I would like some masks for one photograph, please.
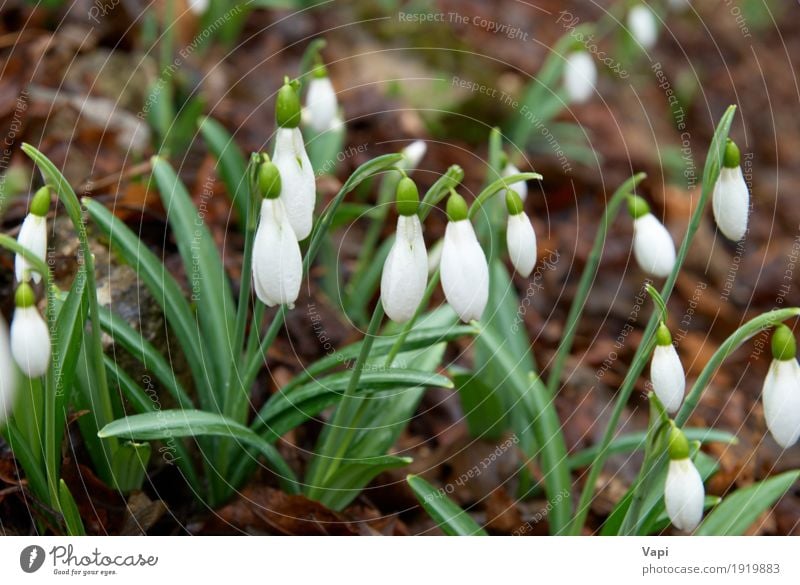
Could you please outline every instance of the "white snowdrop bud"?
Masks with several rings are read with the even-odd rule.
[[[569,100],[573,103],[579,104],[588,101],[594,92],[597,81],[597,68],[592,58],[588,52],[583,50],[571,52],[567,57],[564,74],[564,84]]]
[[[381,300],[387,316],[395,322],[404,323],[413,317],[423,298],[427,283],[428,269],[428,260],[420,221],[417,213],[419,198],[416,186],[410,178],[405,177],[398,183],[396,199],[399,215],[397,225],[396,238],[384,264],[381,282]]]
[[[255,236],[252,260],[252,273],[255,291],[259,299],[269,307],[284,303],[292,309],[298,296],[302,275],[302,259],[299,245],[283,203],[281,181],[276,165],[267,162],[262,164],[259,170],[259,186],[264,198],[261,203],[259,224]]]
[[[524,181],[519,181],[509,185],[509,188],[516,191],[523,203],[527,200],[528,190],[527,183]],[[515,175],[520,174],[521,171],[509,161],[504,168],[502,173],[502,177],[505,178]]]
[[[657,330],[656,344],[651,361],[650,374],[654,392],[669,413],[676,413],[680,407],[684,397],[685,387],[685,373],[679,357],[673,344],[671,335],[666,325],[662,322]]]
[[[199,16],[205,13],[209,6],[211,0],[188,0],[188,4],[190,11]]]
[[[635,258],[641,269],[651,275],[663,278],[670,274],[674,266],[676,259],[675,245],[669,233],[663,224],[654,216],[650,212],[649,207],[642,197],[632,196],[629,199],[628,209],[631,216],[634,220],[634,237],[633,242]]]
[[[4,425],[6,420],[10,417],[16,396],[17,382],[17,377],[16,368],[11,351],[11,347],[8,328],[5,321],[0,314],[0,428]]]
[[[334,129],[341,121],[338,116],[338,103],[336,93],[324,65],[319,65],[314,69],[306,97],[305,113],[308,126],[314,131],[319,133]]]
[[[750,199],[749,192],[740,165],[740,152],[737,146],[732,140],[728,139],[725,150],[722,167],[713,192],[712,203],[713,214],[719,230],[730,240],[737,242],[743,238],[747,230]]]
[[[792,331],[784,325],[778,325],[773,333],[772,344],[773,359],[763,385],[762,393],[765,417],[768,429],[777,443],[786,449],[793,446],[800,437],[800,368],[796,356],[796,343]]]
[[[627,25],[630,32],[636,41],[646,49],[650,49],[655,45],[658,35],[658,30],[655,16],[651,10],[642,4],[639,4],[630,9],[627,18]]]
[[[522,276],[527,278],[532,272],[537,260],[537,245],[535,232],[529,218],[523,209],[522,200],[514,190],[506,190],[506,202],[508,214],[506,237],[509,256],[517,272]]]
[[[427,148],[425,141],[421,140],[415,140],[407,146],[400,152],[404,155],[404,160],[397,164],[407,171],[412,171],[418,168],[420,163],[426,154]]]
[[[47,248],[47,232],[46,217],[50,204],[50,190],[47,185],[38,190],[31,201],[30,212],[24,219],[17,238],[18,243],[35,254],[38,258],[45,260]],[[24,282],[32,278],[35,283],[40,283],[42,275],[37,271],[33,270],[28,262],[20,255],[15,256],[15,277],[18,282]]]
[[[677,428],[673,426],[669,439],[669,463],[665,486],[664,496],[667,513],[673,525],[682,531],[691,532],[697,527],[702,518],[705,493],[702,479],[697,469],[689,457],[689,446],[685,435]]]
[[[279,127],[276,134],[275,148],[272,160],[279,170],[282,183],[281,199],[290,223],[299,242],[303,240],[310,234],[313,223],[313,215],[316,197],[316,188],[314,172],[307,154],[301,132],[298,126],[301,118],[300,102],[294,85],[287,79],[279,92],[276,102],[276,120]]]
[[[18,286],[15,297],[16,307],[12,321],[10,333],[11,349],[14,360],[25,375],[30,378],[36,378],[45,374],[49,365],[51,350],[50,337],[48,327],[35,306],[35,296],[32,288],[27,283],[23,283]]]
[[[445,234],[440,268],[441,280],[445,297],[464,323],[480,319],[488,300],[489,276],[487,261],[468,218],[467,204],[463,198],[454,191],[447,203],[448,222]]]

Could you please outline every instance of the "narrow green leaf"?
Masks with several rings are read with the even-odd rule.
[[[111,467],[114,480],[114,487],[123,492],[128,492],[140,489],[145,476],[151,453],[151,447],[149,443],[138,443],[129,441],[119,445],[113,455]]]
[[[233,136],[218,122],[212,118],[204,116],[199,119],[199,129],[207,145],[217,161],[217,170],[237,211],[240,225],[244,225],[245,218],[247,217],[248,189],[245,157],[234,141]]]
[[[731,536],[742,535],[758,518],[765,511],[769,508],[795,484],[800,476],[800,469],[783,473],[742,489],[737,490],[724,498],[722,502],[710,513],[697,529],[695,534],[701,536]]]
[[[58,490],[60,507],[62,511],[67,530],[68,536],[84,536],[86,533],[78,508],[70,491],[63,479],[59,483],[59,488]]]
[[[407,475],[407,482],[422,506],[444,533],[450,536],[486,536],[487,534],[466,512],[448,498],[443,490],[438,490],[425,480],[415,475]]]
[[[342,510],[360,494],[366,485],[370,483],[376,476],[385,471],[406,466],[412,462],[411,457],[401,457],[386,455],[359,461],[349,461],[342,464],[327,483],[318,501],[334,510]]]

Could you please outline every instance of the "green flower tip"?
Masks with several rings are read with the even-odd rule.
[[[656,335],[656,341],[657,345],[662,346],[668,346],[672,344],[672,337],[668,328],[664,322],[661,322],[658,328]]]
[[[301,105],[295,82],[291,81],[287,77],[284,81],[284,84],[278,92],[275,111],[277,124],[281,127],[286,128],[294,128],[299,126],[301,118]]]
[[[633,219],[637,219],[649,213],[650,213],[650,208],[647,202],[643,198],[636,195],[629,195],[628,200],[628,212]]]
[[[448,199],[446,207],[449,221],[453,222],[467,219],[468,215],[468,207],[464,198],[456,192],[454,190]]]
[[[51,201],[50,186],[45,185],[36,192],[32,199],[30,207],[30,212],[35,215],[42,217],[46,216],[49,210]]]
[[[774,328],[771,344],[773,358],[780,361],[786,361],[795,359],[797,352],[796,340],[792,331],[789,327],[783,324],[779,324]]]
[[[512,189],[508,189],[505,196],[506,204],[509,215],[513,216],[522,213],[524,210],[523,203],[519,195],[516,191]]]
[[[403,177],[398,183],[396,191],[396,202],[397,210],[400,215],[409,216],[416,214],[419,206],[419,195],[417,187],[413,180],[408,177]]]
[[[312,78],[324,78],[328,76],[327,67],[321,62],[316,65],[312,71]]]
[[[17,288],[15,295],[15,304],[17,308],[25,308],[33,306],[35,303],[35,294],[29,283],[21,283]]]
[[[685,435],[677,426],[673,426],[670,431],[668,443],[668,452],[670,460],[676,460],[687,459],[689,456],[689,443]]]
[[[724,168],[737,168],[740,164],[740,150],[733,140],[728,138],[724,151],[723,164]]]
[[[275,199],[280,196],[282,185],[280,174],[276,165],[270,161],[260,163],[258,171],[258,185],[260,193],[264,198],[271,199]]]

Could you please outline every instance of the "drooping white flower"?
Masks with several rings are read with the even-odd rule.
[[[510,189],[514,190],[519,196],[523,203],[526,201],[528,193],[527,183],[524,181],[519,181],[509,185]],[[520,174],[521,171],[512,163],[508,162],[502,172],[502,177],[506,178],[515,175]]]
[[[740,152],[735,143],[729,139],[726,146],[722,167],[713,191],[712,204],[714,218],[721,232],[729,239],[737,242],[743,238],[747,230],[750,201],[749,191],[740,166]]]
[[[335,128],[337,124],[341,124],[338,113],[338,103],[335,90],[324,66],[318,66],[314,71],[308,87],[304,112],[309,127],[318,134]]]
[[[796,342],[790,329],[784,325],[779,325],[773,335],[772,345],[773,359],[763,385],[762,395],[767,426],[775,441],[784,448],[788,448],[795,444],[800,436],[800,368],[796,356]]]
[[[521,198],[512,190],[507,190],[506,197],[506,202],[509,215],[508,214],[506,237],[508,251],[512,263],[519,274],[526,278],[531,274],[536,263],[537,257],[537,244],[535,232],[528,216],[524,211]]]
[[[298,126],[301,117],[299,99],[293,86],[288,80],[278,93],[276,104],[276,119],[279,127],[276,133],[275,146],[272,161],[279,170],[282,183],[281,198],[290,222],[298,240],[302,241],[310,234],[313,223],[313,215],[316,197],[316,188],[314,172],[304,144],[302,134]]]
[[[685,389],[685,373],[679,357],[675,348],[669,331],[665,324],[661,322],[657,334],[657,343],[652,356],[650,367],[650,376],[654,392],[669,413],[676,413],[680,407],[684,397]]]
[[[426,142],[422,140],[415,140],[407,146],[401,151],[405,160],[399,164],[407,171],[412,171],[418,168],[421,161],[425,156],[427,148]]]
[[[209,6],[211,0],[188,0],[188,4],[189,8],[195,15],[199,16],[205,13]]]
[[[404,177],[397,185],[397,204],[399,215],[397,225],[396,238],[384,264],[381,281],[381,300],[386,313],[394,322],[403,323],[412,318],[421,302],[427,285],[428,261],[421,225],[417,212],[419,198],[416,186],[410,178]]]
[[[11,325],[10,333],[11,349],[14,360],[24,374],[30,378],[36,378],[45,374],[48,368],[51,352],[50,337],[48,327],[35,306],[35,296],[33,291],[27,283],[22,283],[18,288],[15,296],[16,306]]]
[[[265,197],[261,204],[259,224],[255,236],[252,261],[252,272],[255,290],[259,299],[268,306],[285,304],[292,308],[298,296],[302,275],[302,259],[299,245],[283,203],[283,198],[275,196],[281,192],[280,181],[275,181],[274,177],[278,175],[275,164],[263,163],[260,178],[262,193]]]
[[[32,252],[40,259],[45,260],[47,249],[47,232],[46,217],[50,204],[50,187],[44,186],[37,191],[32,200],[29,214],[24,219],[17,238],[18,243]],[[38,284],[41,280],[42,275],[37,271],[32,269],[30,263],[20,255],[15,256],[15,277],[18,282],[26,282],[29,278]]]
[[[0,428],[4,425],[6,420],[10,417],[16,396],[17,380],[16,367],[12,355],[8,328],[5,321],[0,314]]]
[[[630,196],[628,210],[634,221],[634,237],[633,241],[634,253],[637,262],[642,270],[656,277],[667,277],[673,269],[676,259],[675,246],[671,236],[663,224],[654,216],[650,213],[649,206],[640,196]]]
[[[642,4],[639,4],[630,9],[627,18],[627,25],[631,34],[642,47],[646,49],[652,48],[656,43],[658,36],[658,29],[655,16],[651,10]]]
[[[445,297],[464,323],[480,319],[488,300],[489,277],[487,260],[475,234],[473,227],[468,218],[466,202],[460,195],[454,193],[448,200],[447,211],[450,220],[447,225],[445,234],[440,267],[441,280]]]
[[[564,83],[570,102],[579,104],[588,101],[594,92],[597,81],[597,68],[592,58],[587,51],[579,50],[569,54],[566,60],[564,75]]]
[[[705,493],[702,478],[689,456],[688,442],[684,434],[677,428],[673,428],[670,435],[669,452],[670,459],[666,478],[664,496],[667,513],[673,525],[682,531],[691,532],[696,528],[702,519]]]

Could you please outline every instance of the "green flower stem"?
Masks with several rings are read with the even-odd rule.
[[[416,322],[427,306],[429,301],[439,282],[440,272],[438,268],[430,278],[421,302],[413,316],[404,326],[387,355],[384,366],[388,368],[392,365]]]
[[[702,393],[724,360],[743,343],[763,330],[773,327],[777,324],[794,317],[800,316],[800,308],[795,307],[770,311],[752,319],[740,327],[723,342],[705,366],[693,385],[675,419],[675,423],[680,427],[684,425],[700,400]]]
[[[588,296],[595,281],[606,240],[609,227],[616,216],[621,205],[625,202],[627,197],[646,176],[644,173],[638,173],[624,182],[613,194],[604,212],[591,250],[581,275],[576,294],[570,307],[562,337],[547,378],[547,387],[550,395],[555,396],[558,390],[563,369],[566,359],[571,351],[573,342]]]
[[[31,379],[20,375],[20,389],[18,402],[14,415],[19,428],[35,457],[37,464],[43,463],[44,445],[43,441],[44,437],[43,429],[44,419],[44,389],[40,378]]]
[[[330,433],[317,456],[320,462],[314,469],[315,473],[307,481],[310,486],[308,492],[308,498],[318,499],[328,481],[332,478],[339,467],[342,458],[346,453],[356,429],[351,423],[359,418],[366,401],[358,400],[352,405],[353,400],[360,378],[384,316],[383,306],[379,299],[373,313],[347,386],[330,422],[331,428]]]
[[[507,189],[510,185],[521,181],[534,180],[541,180],[543,176],[538,173],[530,172],[526,172],[499,179],[491,183],[482,190],[469,209],[468,218],[473,219],[482,206],[492,197],[498,193]]]
[[[654,344],[655,331],[661,316],[654,311],[644,332],[642,340],[619,390],[614,407],[601,441],[597,456],[589,471],[569,533],[575,535],[579,535],[587,517],[597,481],[608,456],[608,447],[616,433],[616,426],[641,372],[646,365]],[[720,172],[722,156],[736,107],[731,105],[722,117],[715,132],[706,161],[700,199],[691,219],[673,268],[661,292],[661,297],[667,302],[674,287],[679,272],[688,253],[689,248],[702,219],[706,205]]]

